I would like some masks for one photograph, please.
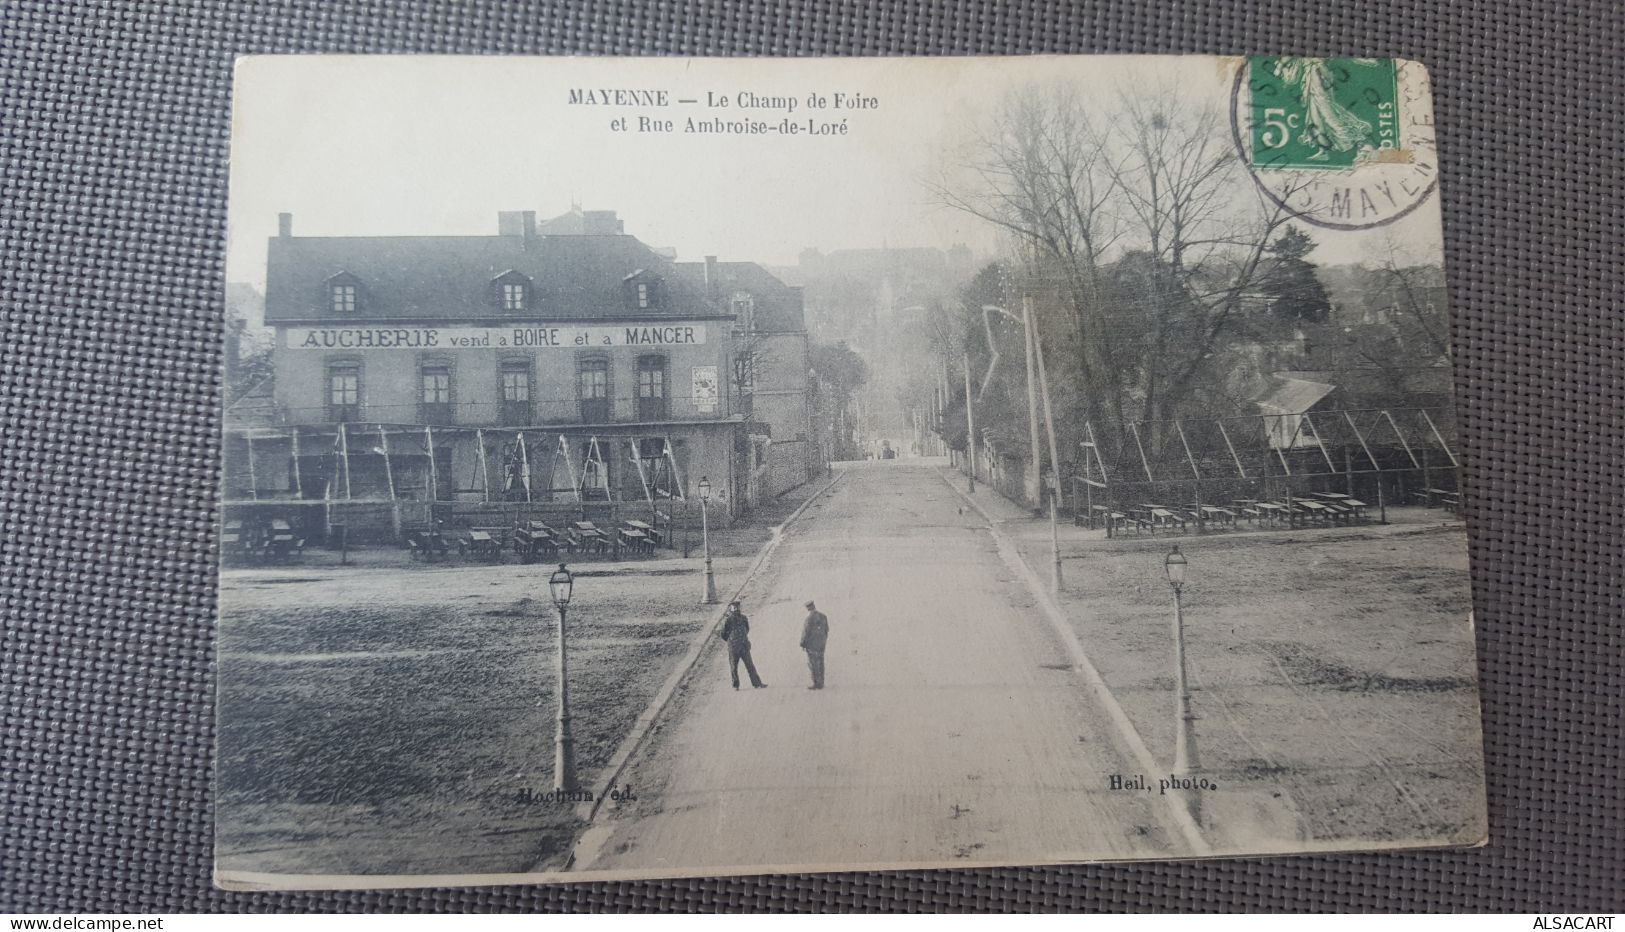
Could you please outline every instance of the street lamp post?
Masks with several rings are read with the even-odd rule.
[[[569,793],[577,790],[568,696],[568,670],[566,624],[566,613],[571,597],[574,579],[562,562],[549,579],[550,594],[558,612],[556,669],[558,694],[555,742],[554,788],[559,793]]]
[[[702,476],[698,483],[702,504],[702,544],[704,556],[704,583],[702,604],[715,604],[717,600],[711,553],[709,547],[708,524],[708,504],[711,492],[711,485],[707,477]]]
[[[1194,731],[1194,716],[1192,711],[1188,681],[1181,596],[1188,562],[1175,544],[1165,559],[1165,571],[1173,594],[1174,608],[1173,628],[1175,649],[1175,688],[1177,695],[1177,734],[1174,761],[1174,777],[1190,777],[1199,766]],[[1201,808],[1199,792],[1191,790],[1186,797],[1187,805],[1193,819],[1201,823]]]

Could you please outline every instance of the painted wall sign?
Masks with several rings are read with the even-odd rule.
[[[677,322],[670,324],[645,324],[606,326],[558,326],[538,325],[474,328],[356,326],[321,328],[290,327],[285,330],[284,347],[295,350],[417,349],[558,348],[562,349],[617,346],[650,347],[682,345],[702,345],[707,341],[705,324]]]

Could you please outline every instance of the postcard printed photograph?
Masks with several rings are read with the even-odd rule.
[[[350,888],[1181,858],[1478,845],[1488,833],[1431,80],[1417,61],[1264,56],[791,60],[262,56],[238,60],[231,145],[220,532],[215,882],[230,889]]]

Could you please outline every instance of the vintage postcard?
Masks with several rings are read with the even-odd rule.
[[[824,60],[249,56],[237,64],[231,157],[221,516],[216,882],[231,889],[344,888],[1175,858],[1477,845],[1486,839],[1485,791],[1431,91],[1424,65],[1398,59],[1266,57],[1058,57]]]

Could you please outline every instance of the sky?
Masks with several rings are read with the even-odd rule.
[[[1229,78],[1217,60],[1198,57],[1085,57],[858,59],[763,59],[265,56],[239,60],[233,118],[227,280],[263,286],[266,239],[276,233],[278,212],[292,212],[295,235],[490,235],[502,210],[535,210],[542,219],[580,207],[618,211],[629,233],[653,246],[673,247],[684,260],[708,256],[792,266],[803,249],[969,245],[981,258],[995,254],[999,238],[986,222],[940,205],[923,183],[938,176],[944,158],[1012,89],[1027,83],[1069,82],[1106,102],[1123,87],[1171,87],[1192,101],[1228,112]],[[1437,195],[1410,215],[1378,231],[1313,231],[1319,245],[1313,259],[1326,265],[1357,261],[1376,254],[1390,236],[1405,244],[1408,255],[1436,259],[1441,250]],[[845,128],[845,134],[749,135],[682,133],[688,118]],[[570,103],[571,93],[665,92],[666,106]],[[674,121],[672,132],[637,125],[639,118]]]

